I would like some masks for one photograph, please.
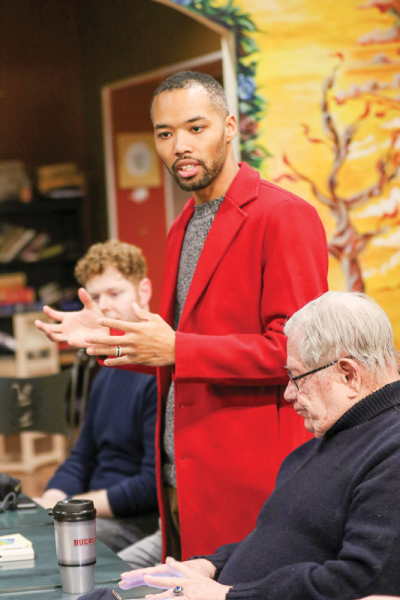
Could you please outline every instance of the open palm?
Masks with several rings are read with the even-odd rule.
[[[85,307],[80,311],[67,312],[57,311],[47,306],[42,309],[48,317],[59,322],[55,324],[51,324],[45,323],[39,320],[35,321],[36,326],[45,333],[48,338],[55,342],[65,341],[70,345],[77,348],[86,348],[90,345],[84,339],[89,335],[96,335],[96,337],[105,337],[109,335],[109,329],[98,324],[98,320],[104,316],[98,305],[94,302],[84,288],[81,288],[78,293],[79,297]]]

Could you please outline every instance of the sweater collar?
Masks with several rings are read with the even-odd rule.
[[[400,403],[400,381],[395,381],[377,390],[360,401],[352,407],[326,432],[324,437],[330,437],[341,431],[358,425],[367,422],[379,414]]]

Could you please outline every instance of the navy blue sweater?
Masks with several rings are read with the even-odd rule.
[[[206,557],[221,570],[217,576],[220,583],[233,586],[227,596],[228,600],[352,600],[374,594],[400,595],[400,382],[394,382],[375,392],[354,406],[320,439],[311,440],[290,454],[283,463],[278,475],[275,489],[260,511],[255,530],[241,542],[220,547],[214,555]]]
[[[86,417],[78,440],[69,457],[58,469],[47,485],[47,489],[53,488],[60,489],[70,496],[77,494],[103,489],[108,490],[108,498],[113,514],[119,518],[157,510],[157,500],[155,470],[155,430],[157,407],[157,388],[156,377],[117,369],[101,368],[92,385]]]

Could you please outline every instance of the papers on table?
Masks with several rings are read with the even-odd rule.
[[[35,569],[36,561],[31,559],[29,560],[18,560],[14,561],[0,562],[0,574],[6,572],[14,570],[22,571],[20,570],[24,569]],[[1,579],[1,574],[0,577]]]
[[[0,563],[14,561],[32,560],[35,556],[31,541],[20,534],[16,533],[17,534],[10,534],[0,537]]]

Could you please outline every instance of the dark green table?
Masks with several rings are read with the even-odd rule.
[[[5,535],[8,530],[13,530],[14,533],[17,532],[23,533],[19,530],[26,527],[34,527],[48,525],[53,526],[53,519],[48,514],[46,510],[37,504],[35,509],[19,509],[14,511],[8,510],[4,513],[0,513],[0,535]],[[25,495],[21,494],[22,498]]]
[[[0,563],[0,600],[16,597],[24,597],[31,600],[36,600],[40,598],[44,600],[58,600],[65,599],[74,600],[81,595],[62,594],[59,570],[56,557],[54,526],[44,526],[16,528],[12,533],[19,532],[32,542],[36,557],[34,561],[24,561],[5,563]],[[117,586],[121,573],[130,570],[130,566],[121,559],[102,543],[97,541],[97,558],[95,579],[97,587],[114,587],[122,598],[142,598],[149,588],[139,588],[125,592],[119,590]],[[7,530],[11,533],[11,527]]]
[[[18,592],[12,592],[7,594],[7,596],[0,596],[0,598],[6,598],[12,600],[20,600],[24,598],[27,600],[77,600],[82,594],[64,594],[61,589],[53,589],[51,590],[37,590]],[[153,588],[150,592],[149,588],[138,588],[138,590],[132,590],[124,591],[119,589],[117,585],[112,585],[109,584],[105,585],[96,585],[96,589],[106,587],[110,587],[116,591],[123,600],[144,598],[145,594],[155,592]],[[136,592],[139,595],[132,595]],[[159,592],[163,590],[155,590]]]

